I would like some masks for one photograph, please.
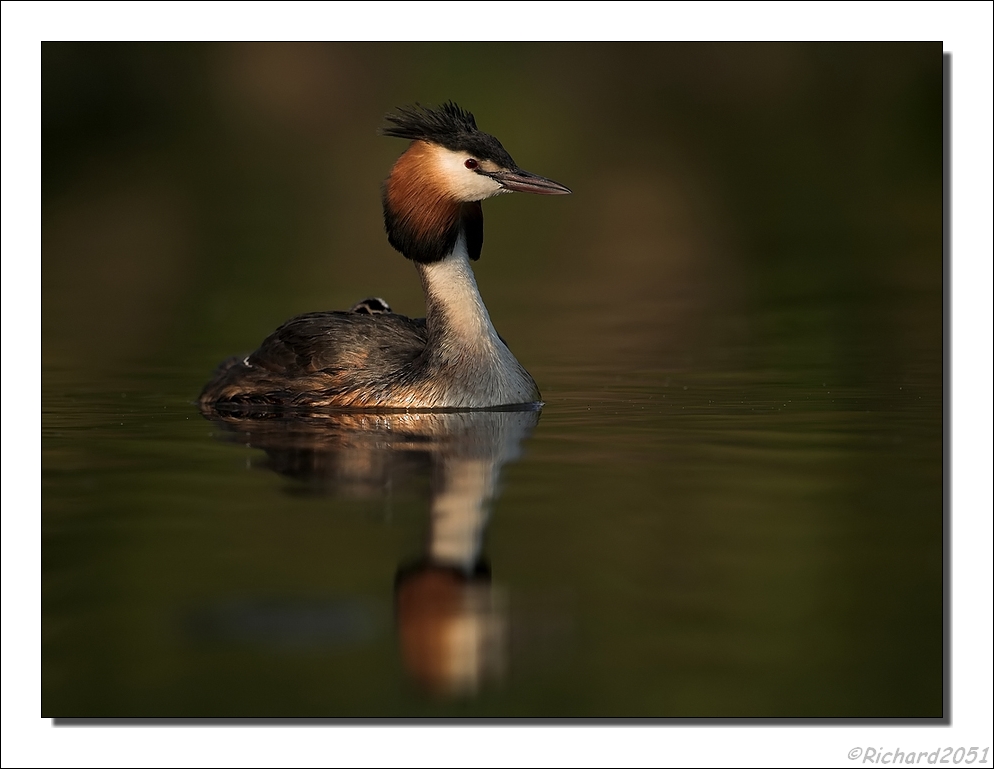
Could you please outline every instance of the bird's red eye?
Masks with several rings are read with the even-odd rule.
[[[472,158],[468,158],[464,164],[467,169],[473,170],[477,168],[479,164],[477,160]]]

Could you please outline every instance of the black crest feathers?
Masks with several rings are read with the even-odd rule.
[[[419,104],[409,107],[398,107],[394,113],[386,115],[385,120],[390,124],[381,128],[381,134],[385,136],[430,142],[455,151],[468,151],[479,159],[490,160],[506,168],[515,168],[514,161],[496,138],[479,130],[472,113],[450,101],[436,108],[423,107]]]
[[[450,101],[436,109],[426,108],[417,103],[412,107],[401,107],[384,118],[393,125],[384,127],[381,131],[383,135],[414,140],[425,140],[444,145],[442,140],[446,138],[454,138],[462,134],[471,133],[478,131],[474,115]]]

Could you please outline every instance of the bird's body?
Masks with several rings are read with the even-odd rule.
[[[285,322],[248,357],[230,359],[221,365],[200,396],[201,406],[210,410],[253,407],[324,407],[374,409],[476,409],[540,403],[538,386],[496,332],[478,289],[469,261],[479,257],[483,236],[481,199],[512,190],[565,195],[566,187],[519,170],[495,138],[476,130],[474,118],[451,103],[437,110],[402,110],[385,133],[413,140],[409,149],[399,158],[383,188],[385,221],[389,242],[417,265],[426,299],[426,318],[412,319],[392,313],[381,299],[365,299],[349,311],[308,313]]]

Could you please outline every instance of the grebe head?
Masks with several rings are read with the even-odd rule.
[[[480,201],[506,192],[526,192],[549,195],[570,194],[570,190],[559,183],[520,169],[498,140],[478,129],[473,115],[451,101],[436,109],[417,106],[401,108],[385,118],[391,124],[381,130],[384,135],[412,140],[411,145],[397,161],[384,185],[383,200],[386,230],[391,244],[405,256],[418,262],[427,263],[443,259],[451,253],[460,232],[465,232],[470,259],[478,259],[482,245],[482,211]]]

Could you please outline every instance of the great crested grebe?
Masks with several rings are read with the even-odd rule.
[[[474,115],[450,102],[438,108],[408,107],[388,116],[383,135],[412,140],[410,145],[395,163],[383,187],[384,220],[389,243],[417,265],[426,299],[426,318],[416,320],[392,313],[382,298],[365,299],[346,312],[318,312],[301,315],[284,323],[250,356],[225,360],[200,395],[200,405],[207,410],[243,409],[250,406],[409,409],[476,409],[540,403],[538,386],[496,332],[481,297],[469,261],[479,259],[483,241],[482,199],[513,191],[551,195],[570,194],[568,187],[520,169],[496,138],[477,129]]]

